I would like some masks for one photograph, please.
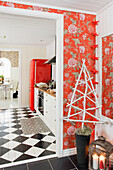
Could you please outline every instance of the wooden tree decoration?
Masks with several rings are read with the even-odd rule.
[[[82,122],[82,129],[84,125],[84,123],[104,123],[101,119],[101,114],[100,110],[101,106],[99,106],[97,95],[94,88],[92,81],[93,76],[92,78],[91,78],[89,73],[85,64],[85,59],[81,61],[83,62],[80,73],[78,77],[77,81],[73,90],[72,99],[71,97],[71,102],[69,103],[67,103],[67,107],[69,107],[68,116],[63,118],[65,119],[63,120],[77,122]],[[87,108],[86,107],[86,103],[87,105],[86,99],[88,99],[95,104],[95,107]],[[83,113],[82,120],[80,120],[70,119],[70,118],[79,114],[80,114]],[[81,91],[77,89],[80,84],[84,84],[85,86],[85,91],[84,93]],[[88,112],[91,110],[97,110],[98,108],[99,114],[97,118],[97,116],[90,113]],[[81,100],[82,99],[84,100],[83,104],[83,108],[80,108],[78,104],[77,106],[77,101]],[[88,120],[85,120],[86,116],[87,113],[89,115],[98,121],[92,120],[93,121]],[[83,96],[81,96],[77,99],[74,99],[74,97],[77,91],[79,93]],[[79,111],[77,113],[71,114],[71,108],[73,108],[77,110]],[[89,98],[89,94],[92,94],[94,96],[95,100],[95,102],[90,96]],[[82,74],[84,74],[84,81],[82,80],[81,79]],[[89,89],[89,93],[88,91]]]

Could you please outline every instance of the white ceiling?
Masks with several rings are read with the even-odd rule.
[[[23,16],[4,14],[0,14],[0,44],[7,44],[26,45],[31,45],[42,46],[46,46],[50,44],[55,40],[56,30],[56,21],[54,20],[38,18]],[[6,36],[6,38],[3,38],[3,36]]]
[[[110,3],[113,2],[113,0],[8,0],[9,1],[21,3],[26,3],[33,4],[33,3],[38,5],[42,5],[45,6],[45,5],[58,7],[62,8],[66,8],[76,10],[80,10],[94,12],[98,12],[104,7]],[[6,1],[7,1],[7,0],[3,0]]]

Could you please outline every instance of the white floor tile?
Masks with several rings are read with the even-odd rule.
[[[16,108],[18,108],[19,104],[18,103],[18,98],[14,99],[9,99],[5,100],[7,99],[0,100],[0,108],[3,109]]]
[[[24,136],[29,138],[33,136],[35,134],[26,135],[22,133],[21,136]],[[19,128],[19,130],[21,129],[23,128]]]
[[[37,157],[45,150],[40,148],[35,147],[31,147],[27,152],[24,153],[26,154]]]
[[[16,123],[7,123],[7,126],[10,127],[17,125]]]
[[[40,141],[52,142],[56,141],[55,140],[55,137],[51,136],[46,136]]]
[[[3,137],[3,138],[7,139],[12,140],[17,137],[18,137],[18,135],[11,133],[7,135]]]
[[[45,132],[39,134],[46,135],[47,135],[51,132],[49,131],[50,132]]]
[[[56,152],[56,144],[52,143],[48,148],[45,149],[48,150]]]
[[[22,155],[22,153],[17,151],[11,150],[10,151],[3,155],[1,158],[11,161],[13,161]]]
[[[30,138],[28,139],[24,142],[23,143],[23,144],[27,144],[28,145],[33,146],[41,140],[35,139]]]
[[[18,129],[14,128],[8,128],[3,131],[8,132],[10,132],[8,133],[16,131]]]
[[[4,147],[10,149],[12,149],[19,145],[21,143],[14,141],[10,141],[2,145]]]

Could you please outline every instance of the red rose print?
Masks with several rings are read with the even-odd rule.
[[[77,60],[73,59],[75,58],[70,58],[68,61],[69,68],[70,67],[75,67],[77,64]]]
[[[68,31],[71,33],[76,33],[77,31],[77,27],[73,24],[72,24],[68,27]]]
[[[75,127],[74,126],[70,126],[67,130],[67,134],[70,135],[74,135],[75,133]]]

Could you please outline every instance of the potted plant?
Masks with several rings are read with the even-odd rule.
[[[0,84],[4,83],[4,75],[0,75]]]
[[[2,75],[2,83],[4,83],[4,75]]]
[[[84,126],[83,128],[79,128],[75,130],[76,141],[77,151],[77,158],[78,166],[81,168],[87,168],[88,166],[88,152],[89,148],[90,136],[92,131],[90,127],[88,127]]]

